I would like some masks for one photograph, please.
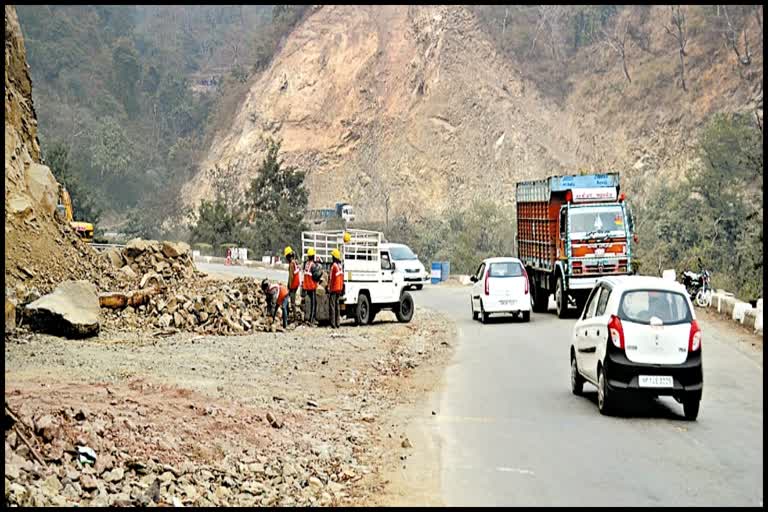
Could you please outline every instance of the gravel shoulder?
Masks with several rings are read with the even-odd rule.
[[[37,433],[33,443],[46,461],[46,468],[35,462],[18,438],[6,431],[6,476],[6,502],[30,505],[56,505],[173,504],[175,500],[185,505],[357,505],[384,504],[403,490],[404,482],[391,478],[392,471],[415,453],[429,453],[427,444],[411,437],[412,448],[402,447],[413,415],[423,414],[424,399],[437,386],[443,366],[449,361],[453,343],[452,323],[441,315],[420,307],[410,324],[398,324],[390,313],[382,313],[371,327],[344,325],[338,331],[301,327],[285,333],[258,333],[242,336],[203,336],[186,333],[163,338],[140,333],[103,332],[92,340],[69,340],[34,333],[5,338],[5,401],[29,426],[36,426],[45,415],[53,419],[55,434],[47,443]],[[76,447],[82,444],[95,450],[99,461],[94,468],[76,463]],[[423,457],[423,467],[434,464],[431,455]],[[160,483],[158,494],[154,496],[155,479]],[[89,478],[94,478],[99,485],[91,487]]]

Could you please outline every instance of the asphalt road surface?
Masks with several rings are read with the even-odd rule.
[[[446,370],[445,385],[439,398],[441,420],[433,430],[441,439],[442,498],[446,505],[515,506],[672,506],[735,505],[762,506],[763,492],[763,377],[761,360],[736,348],[703,321],[704,392],[698,422],[687,422],[682,416],[682,406],[669,397],[637,404],[618,417],[603,417],[596,408],[596,388],[586,383],[584,398],[571,395],[569,380],[569,339],[574,320],[560,320],[553,314],[533,314],[529,324],[504,316],[485,325],[471,319],[468,288],[427,288],[417,295],[417,303],[448,313],[458,324],[459,338],[453,364]]]
[[[763,506],[763,376],[761,355],[735,346],[730,329],[703,320],[703,358],[705,381],[701,408],[697,422],[684,421],[681,405],[670,398],[635,403],[617,417],[604,417],[597,411],[595,387],[585,383],[585,397],[571,395],[569,381],[569,351],[571,330],[575,320],[560,320],[553,314],[532,314],[530,324],[504,316],[485,325],[471,319],[468,288],[441,285],[413,293],[416,303],[444,313],[457,322],[459,336],[453,362],[447,369],[440,394],[433,401],[440,411],[425,428],[440,447],[441,499],[446,505],[521,506]],[[285,271],[197,264],[201,270],[285,279]]]

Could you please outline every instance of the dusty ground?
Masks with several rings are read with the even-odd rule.
[[[397,492],[402,482],[389,478],[394,467],[405,463],[419,447],[403,448],[408,411],[437,384],[440,370],[449,359],[453,336],[451,324],[444,317],[420,308],[410,324],[398,324],[390,313],[381,313],[374,325],[360,328],[347,324],[338,331],[302,327],[290,332],[232,337],[178,335],[162,339],[135,333],[103,332],[97,339],[76,341],[47,336],[27,334],[5,338],[5,400],[28,425],[48,413],[58,428],[50,443],[36,435],[33,443],[46,461],[47,468],[34,463],[17,436],[6,433],[6,502],[25,504],[172,504],[175,499],[186,505],[374,504]],[[98,457],[95,468],[79,465],[69,452],[84,444],[94,449]],[[268,415],[283,423],[280,428],[271,427]]]

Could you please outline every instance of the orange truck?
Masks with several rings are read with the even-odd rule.
[[[534,311],[545,312],[548,308],[549,295],[554,294],[557,314],[561,319],[569,315],[568,306],[574,306],[580,311],[598,278],[610,275],[628,275],[633,273],[632,263],[633,221],[631,212],[620,189],[618,172],[604,174],[553,176],[542,180],[518,182],[516,186],[516,204],[517,226],[516,242],[518,258],[523,262],[529,277]]]

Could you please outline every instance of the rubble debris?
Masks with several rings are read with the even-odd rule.
[[[103,253],[105,258],[110,262],[115,269],[121,269],[125,264],[122,255],[121,251],[116,248],[112,248]]]
[[[97,460],[97,456],[95,452],[92,448],[85,446],[77,446],[77,452],[79,456],[78,459],[80,463],[94,465]]]
[[[89,337],[98,334],[100,327],[100,316],[99,303],[95,286],[87,281],[66,281],[58,286],[53,292],[25,306],[24,311],[24,317],[33,330],[73,338]]]
[[[283,424],[282,420],[281,420],[276,417],[270,412],[266,413],[266,418],[268,422],[272,427],[277,429],[282,428]]]
[[[159,330],[155,335],[171,334],[180,331],[222,335],[241,335],[256,332],[268,332],[272,326],[268,319],[265,296],[257,279],[240,277],[228,282],[193,279],[150,288],[131,293],[121,292],[101,295],[105,325],[116,330],[127,329]],[[296,320],[301,321],[304,316],[298,311]]]

